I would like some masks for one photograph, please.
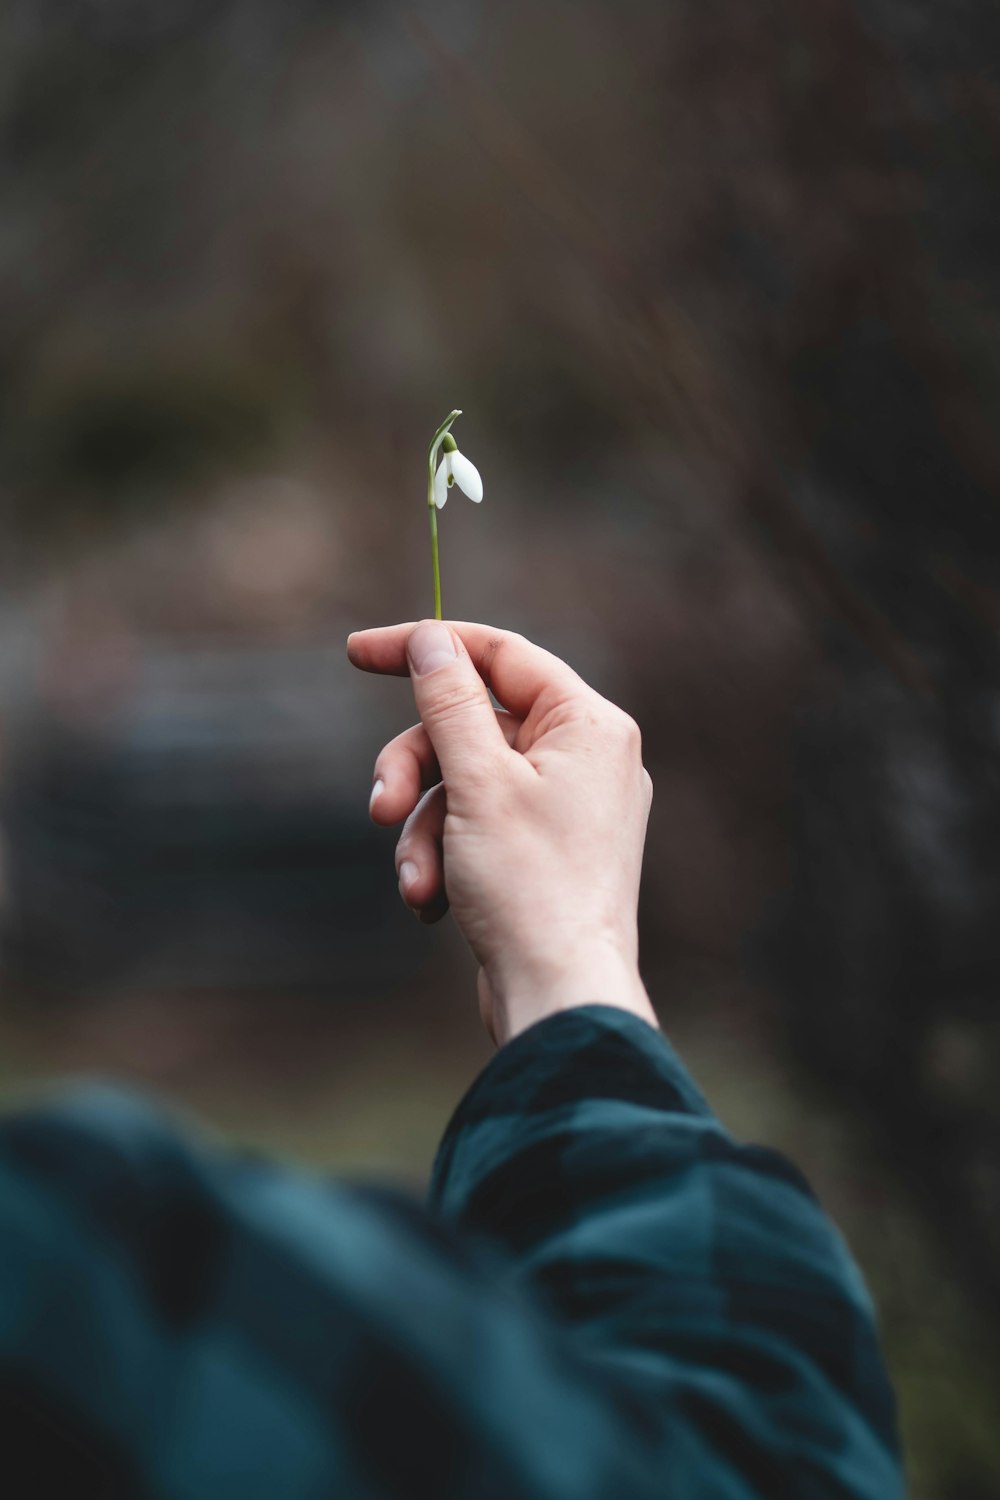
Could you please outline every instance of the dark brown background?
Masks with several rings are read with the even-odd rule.
[[[276,0],[9,0],[0,14],[0,670],[4,995],[0,1079],[10,1100],[45,1078],[82,1070],[135,1078],[192,1108],[222,1132],[324,1167],[385,1170],[421,1182],[446,1115],[488,1051],[475,1017],[472,965],[452,932],[420,930],[395,897],[390,841],[365,821],[371,762],[383,738],[410,721],[405,684],[353,679],[342,652],[349,628],[425,614],[431,605],[423,455],[436,422],[458,403],[457,439],[486,479],[481,509],[455,495],[441,519],[445,612],[521,629],[560,653],[640,719],[656,789],[643,904],[644,970],[662,1019],[732,1128],[791,1150],[842,1223],[876,1290],[918,1500],[987,1500],[1000,1486],[997,938],[1000,694],[998,651],[1000,11],[990,0],[702,0],[394,5]]]

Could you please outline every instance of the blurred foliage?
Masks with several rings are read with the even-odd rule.
[[[154,495],[219,469],[230,471],[235,464],[250,468],[268,457],[278,437],[283,391],[244,363],[213,365],[204,361],[174,369],[162,360],[133,369],[102,365],[28,394],[11,421],[7,463],[12,495],[28,503],[12,520],[29,529],[33,522],[45,532],[52,523],[46,499],[69,491],[86,491],[88,505],[97,511],[124,505],[153,489]]]
[[[408,715],[392,684],[353,685],[327,663],[346,627],[426,612],[430,585],[420,457],[436,420],[463,405],[463,443],[487,478],[483,508],[449,506],[441,528],[446,612],[494,619],[538,636],[639,717],[657,790],[643,903],[644,961],[653,995],[728,1119],[800,1156],[845,1226],[878,1292],[918,1500],[984,1500],[1000,1489],[1000,1168],[997,897],[1000,707],[1000,340],[1000,10],[989,0],[673,0],[658,7],[593,0],[398,6],[294,0],[9,1],[0,14],[0,489],[7,953],[27,994],[42,983],[25,953],[60,953],[61,987],[86,989],[100,1044],[56,1045],[40,1004],[9,1025],[9,1054],[26,1074],[101,1060],[164,1082],[230,1127],[331,1163],[396,1159],[412,1172],[477,1048],[465,1003],[470,977],[446,942],[430,961],[418,1008],[356,999],[330,979],[347,1059],[316,1080],[312,1107],[260,1065],[275,1043],[226,1039],[243,1081],[198,1064],[196,1010],[171,1026],[174,990],[247,985],[236,955],[249,913],[290,1038],[279,1065],[293,1079],[317,1048],[286,996],[316,982],[298,960],[358,934],[342,922],[303,942],[303,912],[323,905],[307,869],[346,880],[372,753]],[[227,860],[191,836],[188,897],[155,913],[156,964],[113,936],[127,895],[160,890],[163,841],[225,790],[228,849],[253,847],[273,890],[308,892],[291,924],[280,900],[247,905]],[[314,1104],[326,1085],[353,1101],[399,1095],[417,1114],[423,1077],[427,1129],[404,1148],[358,1150],[348,1121]],[[55,889],[60,913],[101,907],[105,941],[84,977],[42,892]],[[91,765],[108,767],[104,802],[68,795]],[[383,1013],[403,1040],[379,1064]],[[454,1071],[439,1055],[455,1033]]]

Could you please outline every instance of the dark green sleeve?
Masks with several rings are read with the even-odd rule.
[[[509,1283],[540,1296],[576,1348],[632,1396],[648,1422],[663,1493],[777,1497],[835,1495],[887,1500],[903,1493],[892,1395],[881,1359],[871,1302],[851,1257],[799,1172],[774,1151],[735,1143],[718,1123],[663,1035],[622,1011],[590,1006],[546,1020],[502,1049],[462,1102],[449,1127],[435,1166],[431,1202],[451,1223],[478,1234],[507,1256]]]
[[[89,1088],[0,1124],[0,1427],[7,1471],[32,1473],[32,1494],[128,1500],[311,1500],[332,1496],[493,1500],[654,1500],[667,1495],[762,1500],[810,1496],[897,1497],[901,1491],[888,1396],[866,1297],[841,1245],[795,1174],[773,1158],[729,1143],[658,1034],[614,1011],[596,1008],[552,1019],[503,1049],[470,1092],[449,1127],[435,1170],[432,1211],[395,1192],[338,1186],[221,1152],[128,1092]]]

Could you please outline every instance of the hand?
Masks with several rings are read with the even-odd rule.
[[[395,860],[404,899],[425,920],[436,920],[449,906],[481,966],[479,988],[482,1017],[494,1040],[501,1043],[551,1012],[591,1002],[617,1005],[658,1024],[638,974],[637,905],[643,845],[652,787],[641,760],[639,729],[627,715],[592,690],[565,663],[518,635],[477,624],[426,622],[355,632],[348,641],[349,659],[363,670],[410,677],[421,722],[387,744],[377,758],[370,814],[383,826],[405,821]],[[503,708],[495,711],[487,687]]]

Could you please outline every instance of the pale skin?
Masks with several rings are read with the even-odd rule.
[[[395,856],[403,901],[424,921],[438,920],[449,907],[479,964],[479,1009],[488,1032],[499,1046],[544,1017],[579,1005],[608,1004],[629,1011],[655,1027],[658,1023],[638,971],[637,905],[642,855],[653,785],[642,764],[640,731],[628,715],[590,688],[567,664],[517,634],[474,623],[425,621],[355,632],[348,640],[349,659],[362,670],[410,677],[420,722],[388,743],[377,756],[370,812],[380,826],[403,824]],[[486,688],[504,708],[496,712]]]

